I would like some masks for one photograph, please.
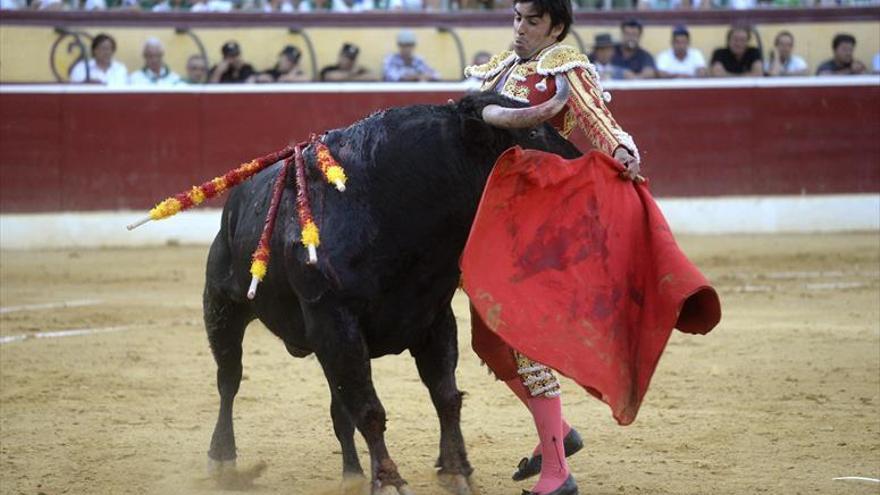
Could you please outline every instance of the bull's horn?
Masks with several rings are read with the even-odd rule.
[[[555,75],[556,92],[553,98],[543,103],[534,106],[523,108],[509,108],[496,105],[487,105],[482,111],[482,117],[485,122],[493,126],[501,128],[518,129],[535,127],[551,118],[560,112],[567,102],[569,95],[569,85],[564,75]]]

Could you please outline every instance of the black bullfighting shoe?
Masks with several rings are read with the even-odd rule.
[[[570,475],[566,480],[560,487],[553,491],[545,494],[540,494],[537,492],[523,490],[521,495],[579,495],[578,487],[572,475]]]
[[[516,481],[520,481],[536,475],[540,473],[542,462],[542,456],[538,454],[530,458],[522,458],[518,465],[516,472],[513,474],[512,479]],[[566,435],[563,442],[565,457],[569,457],[581,450],[583,447],[583,442],[581,437],[575,429],[571,428],[570,432]]]

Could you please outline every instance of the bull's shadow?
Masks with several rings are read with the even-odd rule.
[[[372,385],[370,358],[410,351],[440,419],[440,448],[436,466],[459,494],[470,493],[468,478],[472,474],[460,428],[461,395],[454,376],[458,358],[456,325],[450,302],[460,278],[458,263],[484,186],[498,155],[512,146],[549,151],[573,159],[580,152],[547,124],[535,123],[557,113],[565,102],[564,96],[542,105],[511,112],[507,108],[522,106],[495,94],[476,94],[445,105],[418,105],[381,111],[348,127],[329,132],[323,140],[348,174],[347,190],[341,193],[322,181],[311,147],[304,152],[308,178],[308,193],[321,234],[317,265],[310,265],[302,244],[295,205],[296,181],[288,177],[279,208],[268,271],[254,300],[247,299],[251,255],[258,242],[269,205],[272,185],[283,165],[276,164],[233,191],[223,211],[221,228],[210,249],[204,294],[204,315],[208,338],[218,367],[219,413],[208,456],[216,467],[237,459],[231,411],[242,376],[242,341],[247,324],[257,318],[284,342],[291,356],[317,355],[331,390],[331,414],[335,433],[341,445],[344,475],[363,475],[354,444],[355,427],[363,436],[370,452],[370,475],[374,493],[411,494],[388,452],[384,439],[386,413]]]

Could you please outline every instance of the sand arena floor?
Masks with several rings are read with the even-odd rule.
[[[683,237],[681,244],[720,290],[725,315],[720,326],[706,338],[674,333],[635,425],[618,427],[605,406],[565,381],[563,399],[567,417],[582,433],[588,447],[570,462],[584,494],[878,494],[880,484],[831,480],[843,476],[880,477],[880,235],[861,235]],[[0,345],[0,494],[215,494],[219,487],[206,474],[206,452],[216,415],[215,367],[201,325],[200,298],[207,247],[174,246],[155,249],[0,252],[0,337],[31,336]],[[244,491],[269,494],[331,494],[340,492],[341,455],[329,419],[329,393],[315,358],[294,360],[268,331],[254,322],[244,340],[245,377],[234,409],[240,468],[264,461],[269,468]],[[492,381],[470,350],[465,298],[460,293],[455,300],[460,330],[459,386],[467,392],[462,421],[478,494],[512,495],[529,486],[509,480],[514,464],[536,443],[529,415],[501,384]],[[402,473],[420,495],[443,494],[431,468],[437,452],[438,421],[410,356],[402,355],[374,360],[374,379],[389,416],[387,444]],[[64,338],[35,338],[38,332],[100,328],[117,331]],[[61,308],[20,306],[79,300],[79,306]],[[368,465],[364,443],[357,437],[362,461]]]

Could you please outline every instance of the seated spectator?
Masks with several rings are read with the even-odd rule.
[[[415,34],[405,29],[397,35],[398,53],[391,54],[386,57],[383,64],[383,80],[393,82],[416,81],[432,81],[439,80],[439,74],[420,57],[414,54],[416,39]]]
[[[212,68],[209,75],[209,83],[241,83],[248,82],[255,73],[253,67],[242,59],[240,45],[234,41],[228,41],[221,47],[222,61]]]
[[[265,12],[270,13],[274,12],[279,13],[292,13],[296,12],[296,9],[292,1],[293,0],[269,0],[265,2],[264,1],[262,9]]]
[[[162,2],[158,3],[152,7],[152,12],[178,12],[185,11],[189,10],[186,0],[163,0]]]
[[[145,42],[142,53],[145,63],[143,68],[130,74],[129,79],[129,84],[135,85],[169,86],[177,84],[181,82],[180,77],[169,69],[167,65],[163,63],[164,52],[164,48],[160,40],[156,38],[150,38]]]
[[[125,65],[113,59],[116,49],[115,39],[106,34],[100,33],[92,40],[91,47],[92,58],[88,60],[88,66],[85,61],[78,61],[70,70],[70,83],[80,83],[84,82],[102,84],[109,86],[125,86],[128,82],[128,72]],[[86,67],[88,67],[88,78],[87,80]]]
[[[595,67],[597,72],[602,80],[624,79],[624,69],[613,64],[612,61],[615,51],[615,45],[610,34],[606,33],[599,33],[594,38],[593,52],[588,57],[592,62]]]
[[[372,81],[376,80],[375,76],[366,67],[357,64],[357,58],[359,54],[359,49],[356,45],[349,43],[344,43],[339,53],[336,65],[328,66],[324,67],[320,73],[320,81]]]
[[[676,26],[672,32],[671,47],[658,55],[656,63],[659,77],[672,78],[705,77],[708,73],[705,60],[701,52],[697,49],[690,47],[690,34],[685,26]]]
[[[307,82],[311,80],[299,66],[301,55],[301,51],[296,47],[292,45],[286,45],[279,54],[276,65],[272,68],[255,76],[255,81],[260,83]]]
[[[833,53],[833,58],[821,64],[817,69],[817,75],[852,75],[865,74],[867,71],[865,64],[860,61],[853,58],[853,54],[856,41],[852,35],[846,34],[837,34],[834,38],[832,43]]]
[[[401,11],[399,10],[410,11],[422,11],[425,7],[425,2],[422,0],[388,0],[388,10]]]
[[[187,84],[203,84],[207,82],[208,76],[208,66],[207,62],[203,56],[196,54],[189,57],[187,61],[186,68],[187,76],[181,81]]]
[[[712,75],[716,77],[739,77],[743,76],[756,77],[763,77],[762,54],[757,48],[748,46],[751,36],[751,28],[738,26],[730,29],[727,34],[727,47],[714,50],[710,63]]]
[[[621,42],[615,48],[611,63],[624,69],[624,78],[629,79],[656,78],[655,62],[652,55],[640,47],[640,41],[643,31],[643,25],[634,18],[621,23]]]
[[[471,63],[471,66],[476,66],[485,64],[489,62],[492,55],[486,51],[478,51],[474,56]],[[479,91],[482,87],[484,81],[481,79],[474,76],[470,76],[464,80],[468,87],[468,91]]]
[[[80,8],[85,11],[102,11],[107,10],[107,5],[106,0],[85,0],[82,4]]]
[[[57,11],[65,9],[65,5],[62,0],[33,0],[30,7],[32,10],[36,10]]]
[[[807,75],[808,71],[808,67],[803,58],[793,54],[794,39],[792,34],[787,31],[781,31],[776,36],[774,42],[774,50],[771,50],[766,64],[765,71],[768,76],[796,76]]]
[[[360,12],[372,10],[374,9],[374,2],[371,0],[332,0],[331,5],[331,10],[334,12]]]

